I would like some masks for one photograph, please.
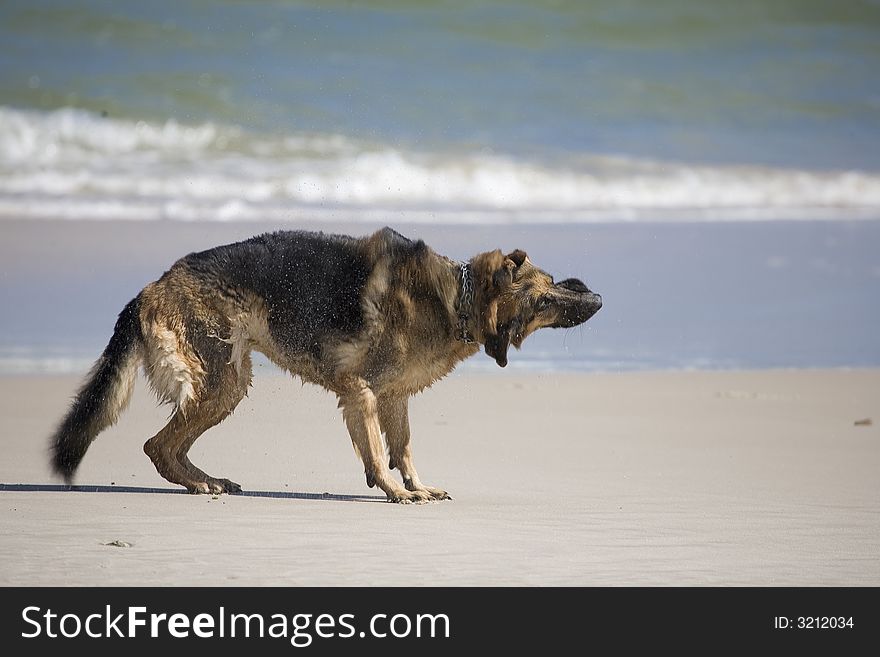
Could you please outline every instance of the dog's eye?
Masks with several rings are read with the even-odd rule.
[[[542,311],[546,309],[550,304],[549,298],[545,297],[540,297],[537,301],[535,305],[537,311]]]

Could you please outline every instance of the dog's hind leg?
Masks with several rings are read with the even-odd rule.
[[[144,451],[150,458],[160,475],[170,482],[184,486],[189,491],[193,493],[208,493],[212,491],[207,483],[194,476],[179,460],[178,455],[181,448],[190,438],[191,432],[196,429],[197,423],[192,416],[188,417],[179,409],[174,414],[166,426],[144,444]]]
[[[159,472],[166,480],[185,486],[192,493],[232,493],[241,491],[241,487],[236,483],[226,479],[212,477],[191,463],[188,457],[188,451],[198,437],[230,415],[238,403],[245,395],[250,379],[250,363],[248,358],[247,373],[238,371],[230,365],[219,377],[207,377],[212,385],[200,386],[185,408],[177,410],[167,425],[157,434],[145,443],[144,450],[151,459]]]
[[[363,379],[356,379],[346,386],[346,392],[340,395],[340,406],[356,452],[363,462],[367,482],[370,487],[376,485],[386,493],[389,501],[403,503],[430,501],[431,495],[425,490],[407,490],[394,479],[386,463],[377,408],[377,398]]]
[[[209,377],[210,388],[202,391],[206,398],[199,404],[199,417],[198,428],[194,427],[180,445],[176,453],[177,460],[196,481],[206,483],[210,493],[234,493],[241,492],[241,486],[229,479],[212,477],[193,464],[188,457],[188,453],[197,438],[208,429],[218,424],[231,414],[246,394],[251,381],[251,362],[249,354],[244,354],[240,362],[240,366],[225,364],[221,374],[213,380]]]
[[[378,400],[377,410],[381,428],[384,431],[389,453],[389,469],[396,468],[400,470],[405,487],[411,491],[425,491],[434,499],[451,499],[446,491],[425,485],[421,482],[414,465],[412,456],[410,428],[408,416],[408,402],[407,398],[396,397],[388,398],[383,397]]]
[[[146,373],[159,398],[173,404],[175,410],[168,424],[158,433],[145,443],[144,450],[165,479],[183,486],[193,493],[240,492],[240,486],[232,481],[211,477],[190,462],[187,453],[197,438],[229,415],[246,393],[250,381],[251,367],[249,354],[233,350],[232,341],[218,336],[230,334],[220,314],[211,314],[210,309],[191,302],[184,313],[175,307],[171,311],[161,306],[151,312],[145,333]],[[164,290],[163,301],[167,306],[174,293]],[[231,362],[234,352],[237,362]]]

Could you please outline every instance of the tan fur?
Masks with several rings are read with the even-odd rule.
[[[540,297],[551,292],[553,285],[553,280],[551,276],[537,267],[523,254],[524,260],[522,264],[517,267],[517,277],[512,283],[508,293],[499,299],[498,317],[500,322],[508,323],[515,317],[521,313],[521,309],[525,307],[532,307]],[[519,348],[527,337],[540,328],[553,324],[557,317],[557,310],[552,307],[545,312],[536,314],[511,336],[511,342],[515,347]]]
[[[119,385],[112,390],[103,413],[98,422],[101,429],[111,426],[116,423],[121,413],[127,409],[130,403],[142,355],[136,351],[128,357],[123,365]],[[100,364],[96,363],[86,378],[91,378]]]

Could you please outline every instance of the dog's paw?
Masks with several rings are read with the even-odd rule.
[[[438,501],[443,500],[452,500],[451,496],[444,490],[419,483],[418,485],[414,484],[411,480],[407,480],[404,482],[408,491],[419,491],[424,492],[430,495],[430,499]]]
[[[241,486],[235,482],[227,479],[210,478],[205,481],[195,481],[186,485],[188,491],[193,494],[208,494],[217,495],[225,493],[232,494],[241,492]]]
[[[429,492],[420,490],[412,491],[401,489],[387,494],[389,502],[403,504],[421,504],[429,502],[434,499]]]
[[[429,493],[434,500],[452,500],[452,497],[444,490],[433,487],[427,486],[423,486],[424,490]]]
[[[208,484],[212,487],[212,491],[216,494],[223,493],[231,494],[240,493],[242,490],[241,486],[237,483],[224,478],[220,478],[218,479],[211,479]],[[219,488],[220,490],[214,490],[215,487]]]
[[[200,494],[209,494],[212,492],[210,488],[208,483],[200,481],[194,481],[189,483],[185,484],[186,488],[189,493],[197,495]]]

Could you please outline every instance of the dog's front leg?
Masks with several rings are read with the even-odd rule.
[[[384,450],[377,408],[378,404],[376,397],[364,380],[358,379],[348,386],[345,394],[340,395],[340,406],[356,452],[363,462],[368,486],[376,485],[386,493],[389,501],[402,503],[423,502],[433,498],[427,490],[407,490],[393,478],[384,458]]]
[[[407,398],[394,397],[390,398],[383,397],[378,400],[378,414],[381,427],[384,432],[388,444],[389,458],[389,469],[399,468],[405,487],[411,491],[423,491],[429,493],[434,500],[451,499],[446,491],[425,485],[421,482],[413,462],[411,446],[411,438],[408,414],[408,402]]]

